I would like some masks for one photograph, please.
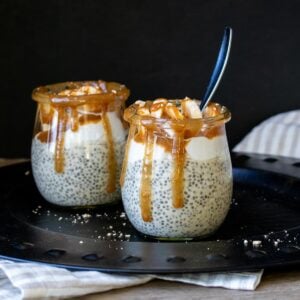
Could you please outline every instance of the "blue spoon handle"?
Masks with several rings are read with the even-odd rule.
[[[200,111],[203,111],[212,97],[220,81],[226,66],[228,59],[230,51],[231,46],[232,34],[232,30],[230,27],[226,27],[224,31],[224,33],[221,45],[215,66],[213,71],[207,88],[205,92],[204,96],[201,101],[200,107]]]

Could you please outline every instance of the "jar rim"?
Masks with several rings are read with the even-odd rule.
[[[171,119],[167,118],[158,118],[148,115],[142,115],[138,114],[138,106],[133,104],[126,108],[124,112],[124,119],[131,124],[138,125],[138,124],[147,125],[153,124],[154,125],[170,124],[170,126],[175,125],[180,125],[189,127],[190,126],[202,126],[202,127],[206,126],[208,127],[215,126],[227,123],[231,118],[231,113],[228,108],[216,102],[210,102],[211,104],[215,104],[220,105],[221,110],[219,114],[215,116],[211,116],[207,117],[203,116],[202,118],[186,118],[182,120]],[[168,100],[168,102],[172,102],[179,103],[177,102],[185,99],[175,99],[173,100]],[[198,101],[200,100],[192,99]]]
[[[73,81],[63,82],[51,84],[40,86],[34,89],[32,93],[32,99],[38,102],[43,103],[52,103],[65,105],[76,104],[83,104],[89,102],[111,102],[115,100],[123,101],[125,102],[128,98],[130,94],[130,90],[123,84],[115,82],[108,82],[101,80],[94,80],[89,81]],[[76,95],[64,95],[59,93],[68,90],[75,90],[85,86],[88,87],[97,87],[99,91],[96,93]]]

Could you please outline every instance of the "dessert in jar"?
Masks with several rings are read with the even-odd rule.
[[[230,207],[232,195],[232,168],[225,130],[225,123],[230,120],[231,115],[227,108],[216,103],[210,103],[202,114],[199,108],[199,101],[186,98],[181,100],[158,99],[154,101],[137,101],[125,110],[124,117],[130,124],[129,133],[121,177],[122,200],[129,220],[137,230],[145,234],[160,238],[185,238],[204,237],[215,232],[224,220]]]
[[[38,103],[31,153],[32,170],[37,187],[44,198],[51,203],[63,206],[73,206],[78,207],[112,203],[120,200],[120,192],[119,179],[127,133],[127,129],[122,118],[124,103],[129,95],[129,90],[119,83],[100,81],[68,82],[38,87],[32,92],[32,98]]]

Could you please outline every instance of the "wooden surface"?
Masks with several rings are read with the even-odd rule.
[[[220,288],[209,288],[186,284],[170,282],[159,280],[155,280],[143,285],[100,293],[76,298],[82,300],[100,300],[139,299],[143,300],[148,299],[174,299],[172,300],[187,299],[191,300],[198,299],[264,299],[268,300],[275,299],[300,299],[300,266],[294,266],[296,267],[280,270],[269,270],[265,271],[261,282],[256,291],[244,291],[228,290]],[[0,167],[14,163],[25,161],[26,159],[0,159]]]

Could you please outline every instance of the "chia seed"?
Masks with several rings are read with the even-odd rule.
[[[224,220],[231,204],[232,188],[232,176],[230,159],[218,157],[213,159],[202,161],[198,161],[187,158],[185,163],[184,172],[184,207],[177,209],[172,206],[172,182],[171,178],[172,170],[172,160],[153,160],[152,177],[152,198],[151,207],[153,220],[150,222],[144,222],[141,216],[140,201],[140,192],[142,168],[142,160],[138,160],[133,162],[128,162],[124,184],[122,188],[122,197],[125,210],[128,218],[136,229],[145,234],[158,237],[172,237],[181,238],[204,236],[211,234],[219,227]]]
[[[110,194],[106,191],[109,172],[108,167],[108,145],[95,142],[86,143],[72,148],[68,148],[64,150],[64,154],[65,164],[63,173],[56,173],[54,166],[54,155],[49,149],[49,144],[40,142],[37,138],[33,138],[31,158],[33,174],[37,187],[44,198],[51,203],[63,206],[90,206],[117,202],[120,198],[120,189],[118,179],[116,183],[116,191]],[[115,142],[114,146],[117,165],[117,171],[116,178],[119,179],[125,144],[125,142]]]

